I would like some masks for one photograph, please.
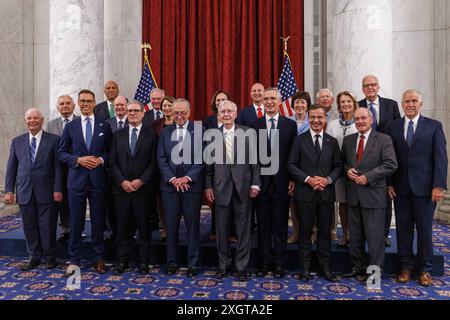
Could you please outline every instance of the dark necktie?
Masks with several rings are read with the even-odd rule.
[[[364,141],[365,137],[364,135],[360,135],[360,138],[357,151],[357,159],[358,163],[361,163],[363,157],[364,147]]]
[[[271,154],[272,140],[272,130],[275,130],[275,120],[274,118],[270,118],[269,121],[271,123],[269,131],[268,140],[268,156],[272,155]]]
[[[179,144],[180,156],[183,156],[183,150],[182,146],[184,138],[183,135],[183,129],[185,129],[181,126],[179,126],[178,129],[178,138]]]
[[[63,130],[65,128],[66,124],[70,122],[70,120],[66,118],[66,119],[63,120]]]
[[[132,131],[130,145],[131,153],[134,158],[135,154],[135,151],[137,139],[138,139],[137,134],[138,129],[137,128],[133,128]]]
[[[318,134],[316,134],[315,137],[315,144],[314,146],[316,153],[317,156],[320,157],[321,149],[319,139],[321,136]]]
[[[86,144],[88,151],[90,148],[92,137],[92,127],[91,120],[88,116],[86,119]]]
[[[30,154],[31,162],[34,163],[36,154],[37,145],[37,141],[35,137],[32,137],[32,138],[30,146]]]
[[[124,126],[124,124],[122,120],[118,122],[118,128],[119,130],[124,128],[123,124]]]
[[[155,110],[155,118],[156,120],[161,119],[160,111],[159,110]]]
[[[408,146],[411,148],[414,136],[414,124],[412,120],[410,120],[408,125],[406,139]]]
[[[375,130],[377,130],[377,113],[373,103],[372,101],[369,105],[369,110],[371,111],[373,118],[372,128]]]

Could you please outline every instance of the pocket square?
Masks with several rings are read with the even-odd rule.
[[[103,136],[105,134],[103,133],[99,133],[99,136]]]

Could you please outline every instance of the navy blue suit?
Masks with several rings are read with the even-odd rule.
[[[58,153],[58,157],[60,161],[66,164],[69,168],[67,185],[68,189],[69,205],[71,217],[71,230],[69,246],[69,252],[73,263],[78,264],[80,259],[81,243],[81,235],[84,224],[86,213],[84,209],[86,204],[86,199],[89,199],[90,211],[90,216],[92,228],[92,244],[96,255],[96,259],[102,259],[104,248],[103,238],[105,207],[105,191],[108,183],[106,169],[108,162],[108,151],[112,137],[110,126],[102,122],[95,118],[94,128],[90,147],[88,151],[82,132],[82,117],[71,122],[66,125],[60,142]],[[91,170],[77,164],[77,158],[85,156],[90,156],[101,157],[105,163]]]
[[[203,125],[206,129],[217,128],[218,128],[218,125],[217,114],[213,114],[209,116],[203,121]]]
[[[107,120],[112,118],[109,111],[108,101],[103,101],[95,106],[94,110],[94,114],[96,118],[97,119],[101,122],[105,122]]]
[[[405,118],[397,119],[388,127],[387,132],[392,138],[398,161],[398,169],[392,177],[392,185],[397,195],[394,201],[396,218],[398,245],[398,251],[402,264],[402,269],[412,270],[414,266],[413,249],[414,224],[417,228],[418,250],[417,254],[420,271],[430,272],[432,268],[433,245],[432,240],[432,224],[436,203],[431,201],[431,193],[433,188],[439,188],[446,189],[447,169],[448,162],[446,148],[446,139],[440,122],[420,115],[411,147],[405,142],[404,129]]]
[[[31,162],[29,132],[13,139],[8,160],[5,184],[5,192],[12,192],[16,191],[17,201],[19,205],[28,249],[31,259],[38,260],[43,256],[48,259],[55,259],[56,249],[57,205],[54,201],[53,192],[63,192],[62,179],[62,165],[57,159],[57,150],[59,142],[59,136],[43,131],[34,163]]]
[[[267,268],[271,262],[283,268],[288,229],[288,221],[290,198],[288,191],[289,182],[293,181],[286,169],[287,162],[293,141],[297,135],[297,126],[296,122],[280,115],[278,121],[276,128],[278,132],[274,139],[274,143],[278,143],[278,169],[276,174],[272,175],[267,175],[261,174],[261,192],[256,200],[256,209],[258,221],[258,254],[262,268]],[[260,129],[267,129],[267,120],[265,116],[253,123],[253,127],[258,133]],[[264,143],[268,146],[268,135],[258,136],[259,144]],[[270,165],[263,165],[260,161],[260,166],[262,170]],[[261,156],[261,150],[258,154]]]
[[[253,123],[257,121],[258,117],[254,107],[253,104],[249,106],[248,106],[243,109],[239,111],[236,121],[237,124],[240,124],[244,126],[251,127]]]
[[[200,164],[194,164],[194,144],[197,143],[197,151],[201,153],[203,149],[202,137],[203,127],[199,137],[195,137],[198,141],[194,142],[194,127],[193,123],[189,122],[184,140],[186,148],[185,152],[190,152],[191,158],[191,163],[176,164],[172,161],[171,154],[173,149],[177,147],[178,141],[171,141],[172,135],[177,128],[176,124],[164,128],[161,132],[158,144],[157,155],[157,162],[161,177],[160,184],[167,227],[167,260],[168,264],[173,263],[178,264],[178,231],[181,215],[183,215],[187,230],[188,246],[188,267],[198,267],[200,241],[199,240],[199,228],[200,212],[202,201],[204,179],[203,177],[204,165],[202,160]],[[177,191],[169,181],[173,177],[178,178],[188,176],[192,180],[189,190],[183,193]],[[191,138],[192,142],[190,147],[186,146],[188,139],[188,134]]]

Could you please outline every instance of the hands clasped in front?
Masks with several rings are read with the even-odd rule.
[[[102,164],[102,160],[101,159],[94,156],[85,156],[83,157],[79,157],[77,160],[77,164],[86,168],[90,170],[97,168],[98,166]]]
[[[357,184],[359,185],[363,185],[363,186],[368,184],[368,180],[366,176],[364,175],[358,175],[358,171],[356,169],[352,168],[351,168],[347,171],[347,175],[349,179],[353,181]]]
[[[189,190],[190,188],[190,184],[189,186],[190,180],[186,177],[179,177],[181,178],[176,178],[174,179],[170,182],[178,192],[185,192]]]
[[[310,176],[306,183],[314,190],[323,192],[328,185],[329,185],[329,181],[328,178],[324,177],[314,176]]]

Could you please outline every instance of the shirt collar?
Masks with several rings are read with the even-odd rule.
[[[183,130],[187,130],[188,125],[189,123],[189,119],[185,124],[181,126],[183,129]],[[181,127],[178,125],[176,125],[176,128],[178,129]]]
[[[310,128],[310,133],[313,139],[314,138],[315,140],[315,136],[318,134],[319,134],[322,139],[323,137],[324,132],[323,129],[320,133],[317,133],[311,129]]]
[[[274,118],[277,123],[279,119],[279,114],[278,112],[275,116],[271,117],[266,114],[266,122],[269,122],[271,118]]]
[[[130,134],[134,128],[136,128],[138,132],[140,132],[142,127],[142,123],[136,127],[131,126],[130,124],[129,129]]]
[[[31,133],[30,131],[29,133],[29,137],[30,143],[32,138],[35,137],[38,142],[40,141],[43,133],[43,132],[42,128],[34,137]]]
[[[68,120],[70,123],[73,119],[74,115],[72,113],[72,115],[66,118],[62,117],[61,118],[64,123],[65,119],[69,119]]]
[[[414,127],[415,126],[416,126],[420,117],[420,112],[416,117],[412,119]],[[409,119],[409,118],[405,116],[405,124],[408,125],[411,119]]]
[[[367,105],[368,106],[370,106],[371,103],[376,106],[379,106],[379,97],[377,96],[375,100],[372,102],[370,100],[366,99]]]
[[[372,129],[371,127],[367,132],[363,134],[366,139],[370,136]],[[358,137],[362,136],[360,135],[362,134],[358,131],[359,136]]]
[[[253,103],[253,106],[257,112],[258,108],[261,108],[264,113],[264,104],[261,104],[261,106],[257,106],[257,105]]]
[[[86,120],[86,118],[88,118],[87,116],[83,115],[81,115],[82,122],[85,122]],[[88,117],[92,120],[93,121],[95,121],[95,115],[93,114]]]
[[[233,124],[232,128],[228,130],[229,129],[226,129],[223,125],[224,134],[230,133],[234,133],[235,129],[235,124]]]
[[[127,117],[128,116],[125,116],[121,119],[120,119],[116,116],[117,125],[121,120],[124,124],[125,124]]]

